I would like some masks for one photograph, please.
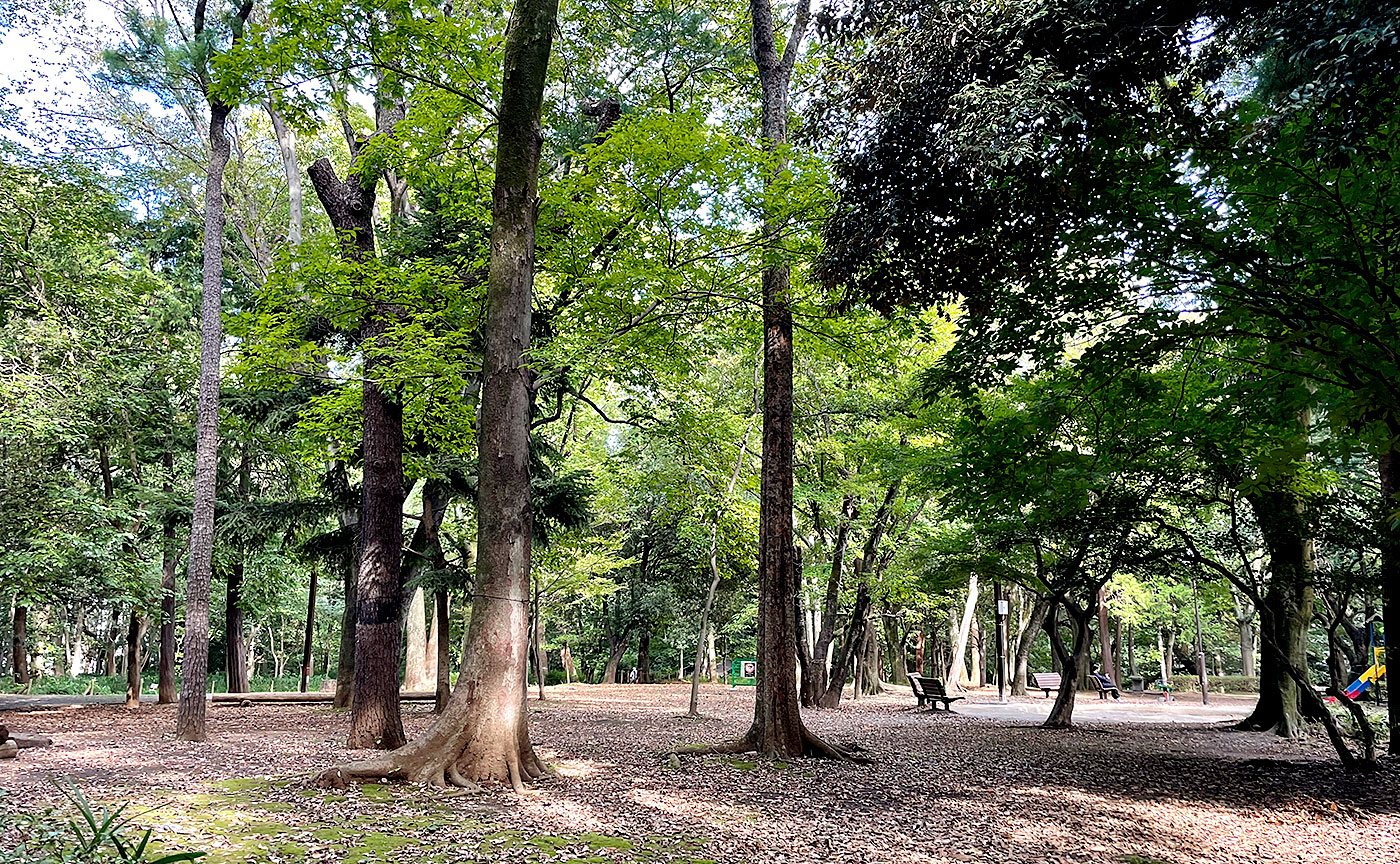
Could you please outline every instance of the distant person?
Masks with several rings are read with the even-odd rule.
[[[629,683],[633,684],[637,683],[638,679],[638,671],[636,667],[634,667],[630,670],[629,677]]]
[[[1110,694],[1116,701],[1122,697],[1117,686],[1110,677],[1103,673],[1100,667],[1096,665],[1091,670],[1091,674],[1096,680],[1103,691]]]

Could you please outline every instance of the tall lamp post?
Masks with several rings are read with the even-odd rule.
[[[1193,599],[1196,634],[1196,650],[1199,680],[1201,691],[1202,705],[1209,705],[1208,692],[1208,684],[1203,647],[1201,617],[1200,618],[1198,583],[1193,577]]]
[[[996,610],[996,653],[998,698],[1001,703],[1007,702],[1009,670],[1009,660],[1007,648],[1008,632],[1009,602],[1005,598],[1001,582],[995,582],[994,586]]]

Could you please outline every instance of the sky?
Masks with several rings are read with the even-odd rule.
[[[13,25],[0,33],[0,91],[8,108],[16,112],[0,133],[9,140],[47,149],[53,146],[49,136],[55,129],[75,122],[53,112],[76,112],[82,109],[89,89],[78,70],[89,64],[98,45],[116,39],[118,21],[116,9],[102,0],[67,0],[70,14],[55,14],[48,10],[31,11],[16,8],[22,5],[34,5],[32,0],[0,0],[0,21]]]

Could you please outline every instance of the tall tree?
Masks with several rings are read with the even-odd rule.
[[[544,90],[559,0],[519,0],[514,8],[503,55],[504,75],[499,103],[478,449],[477,578],[466,639],[468,647],[457,686],[445,710],[424,734],[384,757],[331,769],[321,775],[323,783],[391,776],[418,783],[472,786],[475,780],[493,779],[511,783],[518,791],[544,771],[530,742],[525,706],[525,682],[533,518],[530,489],[529,425],[531,408],[530,375],[525,356],[530,344],[537,214],[538,167],[543,137],[540,122]]]
[[[205,717],[208,664],[210,583],[212,578],[219,439],[219,396],[222,343],[223,237],[225,222],[223,176],[230,157],[230,143],[225,126],[233,107],[217,89],[204,52],[205,63],[197,70],[209,107],[208,132],[210,151],[204,198],[203,271],[201,325],[201,349],[193,506],[184,634],[184,657],[177,723],[178,738],[189,741],[206,740]],[[199,0],[194,13],[193,37],[206,51],[214,46],[213,34],[206,26],[206,0]],[[231,20],[233,41],[237,42],[252,11],[254,0],[244,0]]]

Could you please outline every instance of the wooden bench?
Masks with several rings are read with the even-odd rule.
[[[1122,698],[1118,687],[1106,675],[1098,674],[1091,674],[1090,679],[1094,684],[1100,700],[1106,700],[1110,695],[1115,699]]]
[[[1040,689],[1043,691],[1045,698],[1049,698],[1052,691],[1058,692],[1061,685],[1061,675],[1057,673],[1033,673],[1034,685],[1033,689]]]
[[[910,675],[909,679],[912,690],[918,702],[917,708],[922,708],[927,702],[933,711],[939,710],[940,702],[943,706],[944,710],[951,711],[951,703],[966,698],[959,696],[949,696],[941,679],[914,675]]]

